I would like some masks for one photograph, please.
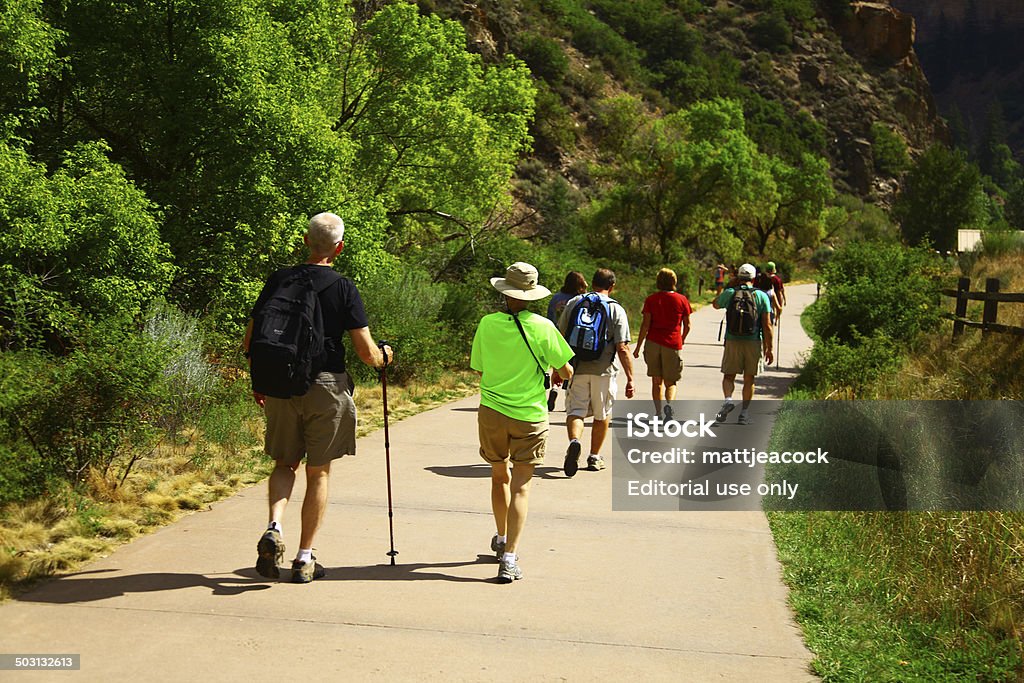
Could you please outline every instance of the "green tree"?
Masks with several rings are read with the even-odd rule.
[[[764,255],[770,239],[791,239],[797,248],[817,246],[822,234],[822,215],[834,192],[828,172],[829,168],[826,159],[805,153],[799,166],[791,166],[778,158],[762,155],[758,164],[760,175],[746,193],[750,199],[742,204],[735,214],[736,225],[744,239],[750,242],[758,254]]]
[[[356,152],[347,170],[353,186],[383,205],[404,247],[447,235],[441,232],[440,222],[461,229],[482,223],[506,199],[509,182],[519,155],[529,147],[528,125],[533,115],[535,90],[525,65],[512,57],[497,65],[485,67],[479,55],[466,52],[466,37],[461,25],[432,16],[420,16],[413,5],[401,3],[384,8],[362,26],[345,52],[331,108],[335,113],[333,129],[353,142]]]
[[[8,0],[0,6],[0,140],[6,140],[16,133],[23,130],[45,114],[39,105],[38,97],[40,88],[45,81],[59,71],[60,61],[57,57],[57,49],[62,35],[42,18],[42,0]]]
[[[910,167],[910,160],[905,141],[896,133],[886,125],[876,121],[871,127],[872,153],[875,167],[879,172],[898,177]]]
[[[624,236],[649,236],[654,239],[663,258],[670,261],[681,246],[703,246],[717,229],[715,219],[741,202],[741,194],[753,184],[757,146],[745,135],[742,111],[738,102],[716,98],[663,117],[639,123],[624,145],[617,164],[605,177],[611,187],[595,205],[595,219],[619,230]]]
[[[130,319],[139,315],[146,304],[166,291],[173,272],[169,250],[160,238],[152,204],[125,177],[122,170],[107,159],[103,145],[81,145],[69,152],[59,170],[50,176],[22,150],[0,142],[0,349],[25,348],[45,343],[51,350],[61,352],[92,322],[107,318]]]
[[[981,227],[985,213],[985,198],[982,191],[981,176],[976,166],[970,163],[962,151],[952,151],[940,144],[932,146],[921,155],[907,174],[904,186],[894,205],[894,214],[900,224],[903,237],[913,245],[931,242],[939,250],[956,249],[958,228]]]

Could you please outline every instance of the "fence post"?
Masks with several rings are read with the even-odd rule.
[[[984,303],[982,324],[983,322],[983,337],[987,336],[990,332],[989,325],[997,323],[998,307],[998,301],[991,300],[986,300]],[[1000,281],[996,278],[986,278],[986,294],[994,293],[998,293],[1000,288]]]
[[[968,300],[967,296],[970,286],[970,278],[963,277],[958,279],[955,313],[957,320],[954,321],[952,337],[954,342],[962,335],[965,326],[960,320],[966,316]]]

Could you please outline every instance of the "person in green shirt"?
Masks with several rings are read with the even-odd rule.
[[[545,382],[547,368],[554,368],[564,380],[572,379],[573,370],[569,363],[574,354],[553,323],[545,317],[527,310],[528,303],[550,296],[550,290],[539,285],[536,267],[518,261],[507,268],[505,277],[491,278],[491,285],[503,294],[503,311],[483,316],[474,335],[470,362],[471,368],[481,373],[478,424],[481,457],[492,466],[491,503],[497,529],[490,546],[500,561],[498,581],[507,584],[522,577],[516,553],[527,515],[529,485],[536,465],[543,464],[548,433],[548,416]]]

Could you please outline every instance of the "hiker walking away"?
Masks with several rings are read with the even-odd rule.
[[[553,294],[547,309],[547,316],[556,326],[566,303],[575,296],[585,293],[588,287],[586,280],[583,274],[577,271],[569,271],[566,275],[561,289]],[[557,386],[562,385],[568,392],[568,384],[562,384],[560,376],[556,373],[552,376],[553,384],[548,396],[548,411],[554,411],[558,393]]]
[[[778,314],[781,314],[782,309],[787,305],[783,281],[776,271],[776,265],[772,260],[766,263],[766,272],[770,279],[774,293],[775,293],[778,305]]]
[[[772,279],[767,270],[767,266],[762,270],[758,270],[756,275],[752,283],[755,288],[765,293],[768,298],[770,305],[770,316],[773,324],[781,310],[781,303],[776,295]]]
[[[738,424],[750,424],[748,409],[753,396],[755,379],[761,368],[762,358],[769,364],[773,361],[772,344],[773,331],[770,316],[771,305],[767,296],[764,292],[753,287],[751,282],[757,273],[753,265],[746,263],[740,266],[737,276],[713,303],[714,309],[726,309],[726,328],[725,343],[721,367],[723,375],[722,387],[725,400],[716,417],[716,423],[723,423],[735,406],[732,401],[736,375],[743,374],[742,406],[738,420]]]
[[[728,268],[723,264],[719,263],[714,270],[714,280],[716,291],[716,296],[720,295],[724,288]]]
[[[507,584],[522,577],[517,552],[527,515],[529,487],[535,466],[543,463],[549,428],[545,399],[546,369],[553,366],[564,380],[572,379],[573,371],[569,363],[573,353],[550,320],[526,310],[529,303],[549,296],[551,292],[538,284],[538,272],[532,265],[518,261],[509,266],[504,277],[490,278],[491,285],[503,294],[503,310],[481,318],[473,340],[470,367],[481,373],[478,424],[481,457],[491,465],[491,504],[497,530],[490,545],[500,561],[497,581]]]
[[[670,269],[663,267],[656,276],[657,291],[646,298],[642,310],[643,317],[633,356],[638,359],[642,348],[647,368],[647,375],[652,379],[652,393],[656,414],[662,414],[662,387],[664,383],[664,416],[667,421],[672,419],[671,401],[676,397],[677,384],[681,377],[683,367],[682,356],[682,347],[690,330],[690,317],[692,309],[686,296],[675,291],[677,282],[676,274]]]
[[[315,538],[321,525],[328,500],[328,484],[332,460],[355,453],[356,411],[352,396],[354,385],[346,370],[343,338],[346,332],[360,360],[372,367],[382,368],[394,358],[390,345],[377,348],[371,335],[363,303],[356,286],[331,268],[343,248],[344,221],[333,213],[319,213],[310,220],[304,240],[310,254],[306,263],[274,272],[266,282],[252,310],[243,345],[249,360],[255,401],[266,411],[265,452],[276,462],[269,479],[269,525],[258,542],[256,571],[263,577],[278,578],[284,553],[282,521],[301,460],[305,457],[306,490],[302,506],[299,549],[291,566],[291,581],[305,584],[324,575],[324,569],[312,555]]]
[[[603,268],[596,271],[591,281],[593,291],[574,298],[567,303],[559,322],[559,328],[576,355],[573,364],[576,373],[571,384],[567,398],[567,430],[570,441],[562,467],[567,477],[573,477],[578,469],[585,418],[593,414],[590,453],[587,460],[587,470],[600,471],[606,466],[599,452],[607,435],[617,388],[617,377],[620,370],[626,375],[625,397],[632,398],[634,394],[632,359],[629,352],[630,333],[626,312],[617,302],[610,298],[616,279],[613,271]]]

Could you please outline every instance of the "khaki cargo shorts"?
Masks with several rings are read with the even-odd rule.
[[[549,426],[547,420],[539,422],[527,422],[511,418],[489,407],[481,405],[478,412],[478,426],[481,457],[488,463],[495,464],[510,460],[514,463],[538,465],[544,463]]]
[[[647,376],[652,377],[660,377],[669,385],[677,383],[681,377],[683,368],[682,355],[682,350],[677,350],[648,340],[645,344],[643,354],[647,369]]]
[[[762,341],[755,341],[726,340],[721,367],[721,373],[728,375],[756,376],[763,370],[762,357]]]
[[[566,409],[567,417],[571,416],[583,418],[593,415],[594,419],[600,421],[606,420],[611,417],[613,404],[617,391],[616,375],[602,375],[604,376],[576,374],[572,379],[566,402]]]
[[[275,460],[291,466],[306,456],[307,465],[322,466],[345,455],[355,453],[356,412],[352,394],[355,385],[346,373],[332,373],[324,372],[319,374],[307,393],[303,396],[286,399],[267,397],[265,406],[266,424],[265,452]]]

